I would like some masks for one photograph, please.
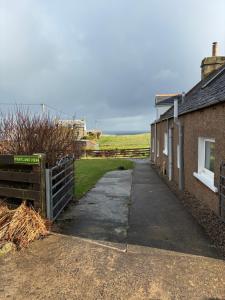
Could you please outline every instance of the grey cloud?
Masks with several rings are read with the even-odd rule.
[[[78,117],[86,117],[91,127],[97,119],[104,129],[112,129],[119,125],[123,129],[147,129],[154,116],[154,94],[161,92],[183,91],[191,87],[200,77],[199,65],[202,58],[210,54],[210,44],[215,40],[221,41],[221,46],[225,48],[224,32],[225,24],[225,4],[223,0],[217,0],[213,3],[209,0],[187,0],[183,1],[147,0],[138,1],[132,0],[85,0],[68,0],[64,2],[57,0],[19,0],[0,0],[0,102],[13,100],[32,102],[45,102],[60,109],[71,115],[76,113]]]

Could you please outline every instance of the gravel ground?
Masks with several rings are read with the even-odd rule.
[[[170,300],[225,299],[225,263],[220,260],[207,257],[191,255],[148,247],[129,245],[127,252],[122,251],[100,245],[95,242],[78,238],[65,237],[60,235],[52,235],[43,240],[34,242],[27,250],[8,255],[0,258],[1,271],[0,276],[0,299],[14,299],[18,300],[49,299],[55,300],[74,299],[110,299],[121,300],[126,299]]]
[[[181,201],[185,207],[193,216],[202,227],[213,243],[220,251],[225,258],[225,223],[221,221],[217,215],[211,210],[202,202],[189,193],[185,191],[184,193],[180,192],[176,183],[170,182],[166,176],[164,176],[160,173],[158,168],[154,166],[154,169],[159,173],[161,177],[167,184],[175,194]]]

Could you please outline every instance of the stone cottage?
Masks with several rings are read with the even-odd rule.
[[[187,191],[198,199],[203,202],[218,215],[225,218],[225,186],[223,189],[223,181],[225,183],[223,176],[223,161],[225,161],[225,56],[218,56],[218,44],[213,42],[212,56],[203,59],[201,66],[202,79],[189,91],[185,94],[173,95],[170,99],[174,103],[165,113],[161,114],[155,122],[151,124],[151,161],[158,166],[163,173],[168,177],[170,181],[174,181],[181,190]]]
[[[87,132],[86,123],[84,120],[57,120],[57,124],[58,124],[66,128],[73,129],[74,131],[75,138],[78,140],[83,139],[85,135],[86,137]]]

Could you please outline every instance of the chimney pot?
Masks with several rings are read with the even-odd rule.
[[[218,42],[214,42],[212,45],[212,55],[213,57],[218,56]]]

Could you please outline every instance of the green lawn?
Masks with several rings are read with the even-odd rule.
[[[88,192],[105,173],[109,171],[117,170],[119,168],[118,167],[122,166],[126,169],[132,169],[134,165],[132,161],[120,159],[82,159],[84,160],[80,160],[76,161],[75,165],[76,171],[76,180],[75,193],[76,199],[79,199]]]
[[[150,145],[150,133],[142,133],[144,134],[126,135],[102,135],[99,140],[99,145],[100,149],[124,149],[143,148],[148,148]]]

